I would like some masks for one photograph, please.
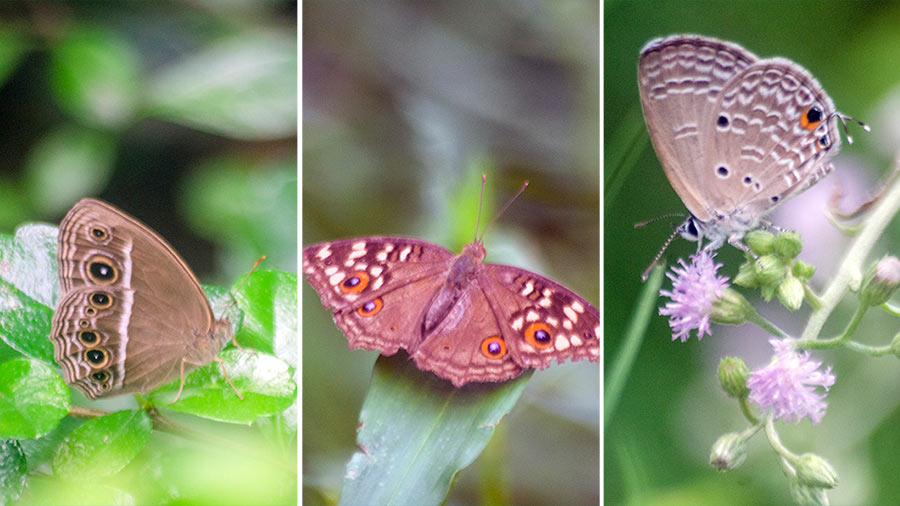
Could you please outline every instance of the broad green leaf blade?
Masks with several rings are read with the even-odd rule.
[[[63,444],[72,431],[87,421],[87,419],[67,416],[60,420],[60,423],[50,432],[36,439],[24,439],[19,441],[22,448],[25,453],[26,457],[28,472],[31,473],[39,468],[43,466],[50,466],[58,450],[59,446]]]
[[[10,356],[8,349],[14,350],[20,354],[39,359],[52,364],[54,357],[53,347],[49,337],[51,329],[51,321],[53,310],[35,301],[5,281],[0,280],[0,338],[5,344],[0,351],[0,356]]]
[[[241,344],[262,351],[275,354],[279,358],[289,363],[292,367],[296,367],[297,359],[297,309],[298,305],[297,294],[297,274],[281,271],[258,271],[253,272],[236,295],[240,306],[244,311],[244,320],[238,340]]]
[[[58,373],[40,361],[28,359],[14,359],[0,364],[0,437],[5,438],[30,439],[38,437],[53,430],[68,412],[70,400],[70,391]]]
[[[14,236],[0,233],[0,279],[5,280],[34,300],[46,306],[54,308],[59,296],[59,284],[57,278],[57,267],[56,256],[58,227],[42,224],[26,224],[16,228]]]
[[[69,438],[61,447],[52,465],[55,475],[70,481],[82,481],[87,476],[98,478],[114,475],[120,471],[139,454],[149,440],[152,429],[151,420],[143,410],[122,410],[86,422],[72,432]]]
[[[25,483],[26,475],[26,463],[25,454],[18,441],[11,439],[0,442],[0,504],[7,504],[9,501],[17,499],[21,493]]]
[[[131,494],[119,488],[102,483],[95,479],[82,479],[78,481],[66,481],[40,474],[33,474],[29,476],[28,485],[20,501],[14,504],[29,505],[102,506],[133,506],[142,503]]]
[[[113,31],[105,28],[77,25],[57,40],[52,52],[50,75],[51,87],[57,102],[60,106],[79,120],[92,126],[107,127],[117,127],[133,119],[140,85],[140,58],[126,40]]]
[[[259,140],[286,138],[296,134],[297,102],[297,50],[295,37],[274,32],[260,33],[247,32],[238,36],[217,42],[195,55],[174,65],[153,78],[149,86],[146,113],[204,131],[238,139]]]
[[[111,172],[116,151],[115,142],[110,134],[79,126],[72,125],[63,127],[51,132],[38,141],[32,150],[26,165],[26,189],[38,211],[48,215],[61,215],[83,196],[97,194],[106,184]]]
[[[166,404],[174,399],[180,383],[178,379],[151,392],[150,398],[162,407],[224,422],[249,424],[261,416],[279,413],[287,408],[295,401],[296,385],[292,378],[293,370],[288,364],[270,355],[256,352],[228,349],[219,353],[225,368],[235,386],[243,396],[243,400],[239,399],[222,374],[221,367],[217,361],[198,368],[186,376],[183,392],[174,404]]]
[[[442,504],[457,472],[468,465],[478,456],[489,440],[501,418],[512,409],[526,386],[530,373],[505,383],[474,383],[458,389],[449,382],[429,373],[418,370],[404,353],[389,357],[381,356],[376,362],[371,385],[360,415],[360,428],[357,439],[361,451],[354,454],[347,466],[340,503],[344,505],[374,504],[414,504],[421,505]]]

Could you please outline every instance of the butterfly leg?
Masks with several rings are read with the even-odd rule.
[[[195,366],[201,366],[205,364],[190,361],[185,358],[183,358],[180,365],[180,383],[178,391],[174,399],[167,404],[172,405],[179,399],[181,394],[182,394],[185,382],[185,373],[184,369],[186,363]],[[235,392],[239,399],[243,401],[243,396],[237,389],[228,375],[223,362],[221,358],[217,356],[214,360],[219,363],[224,377],[225,379]]]
[[[228,375],[224,365],[224,363],[220,357],[216,356],[214,360],[219,363],[222,372],[225,379],[232,388],[239,399],[243,401],[243,396],[237,389]]]

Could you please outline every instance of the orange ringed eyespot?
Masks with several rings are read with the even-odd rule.
[[[357,271],[340,283],[340,290],[344,293],[360,293],[368,286],[370,278],[366,272],[362,271]]]
[[[485,357],[494,359],[504,357],[507,350],[505,342],[500,336],[491,336],[484,339],[481,344],[481,351]]]
[[[822,122],[824,114],[822,110],[817,106],[812,106],[801,115],[801,125],[808,130],[813,130]]]
[[[548,326],[541,322],[533,322],[525,328],[525,337],[528,343],[538,349],[545,349],[553,345],[553,337]]]
[[[376,298],[364,304],[357,309],[357,312],[362,316],[371,316],[378,313],[383,307],[383,302],[381,298]]]

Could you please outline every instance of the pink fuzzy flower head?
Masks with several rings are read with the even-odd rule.
[[[690,258],[691,262],[688,266],[682,259],[677,260],[680,266],[675,266],[666,274],[672,281],[672,290],[661,290],[660,295],[672,299],[659,309],[659,314],[669,316],[669,324],[673,333],[672,340],[679,339],[684,343],[690,336],[690,331],[696,328],[698,341],[704,334],[709,334],[710,315],[715,301],[722,296],[724,290],[728,285],[728,278],[716,274],[721,265],[714,262],[714,254],[705,249]]]
[[[809,351],[800,353],[793,350],[791,339],[774,339],[770,341],[775,351],[775,355],[771,363],[764,368],[751,372],[747,385],[750,391],[749,399],[765,410],[771,410],[775,418],[788,422],[798,422],[806,416],[815,423],[821,422],[827,406],[824,393],[818,393],[815,388],[820,385],[827,391],[836,382],[829,366],[824,372],[818,370],[823,363],[811,360]]]

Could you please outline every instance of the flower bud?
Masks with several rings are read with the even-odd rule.
[[[746,262],[740,265],[739,270],[733,281],[737,285],[749,288],[753,288],[758,286],[757,276],[752,262]]]
[[[737,291],[729,287],[724,289],[721,296],[713,302],[712,309],[710,316],[711,321],[715,323],[737,325],[745,322],[756,312],[752,305]]]
[[[837,486],[838,482],[837,473],[829,463],[824,458],[812,453],[806,453],[799,456],[795,464],[795,468],[797,473],[797,479],[803,484],[811,487],[826,488],[833,488]]]
[[[802,282],[798,279],[794,277],[788,277],[779,284],[777,295],[782,304],[791,311],[797,311],[801,306],[804,299],[804,290]]]
[[[802,242],[799,233],[786,231],[779,234],[777,238],[774,241],[773,249],[776,254],[785,259],[794,259],[802,250]]]
[[[757,255],[765,255],[773,252],[773,245],[775,241],[775,236],[770,232],[758,229],[748,232],[743,239],[744,243]]]
[[[721,436],[714,444],[711,451],[709,461],[711,466],[720,471],[727,471],[735,468],[741,465],[745,460],[747,455],[746,440],[738,433],[728,433]]]
[[[746,396],[749,392],[747,385],[747,380],[749,376],[749,370],[745,362],[741,359],[737,357],[724,357],[720,362],[717,373],[721,385],[728,395],[735,398],[740,398]]]
[[[806,280],[810,279],[815,273],[815,267],[800,260],[794,262],[792,269],[793,274],[797,277]]]
[[[900,260],[893,256],[885,256],[868,269],[863,279],[860,291],[860,299],[861,303],[870,306],[876,306],[886,302],[900,284]]]
[[[754,269],[760,284],[764,286],[774,284],[780,281],[785,276],[785,267],[782,261],[773,255],[765,255],[758,257],[754,263]]]
[[[797,505],[804,506],[828,506],[829,502],[825,491],[821,488],[807,486],[794,480],[790,481],[790,489],[791,495]]]

